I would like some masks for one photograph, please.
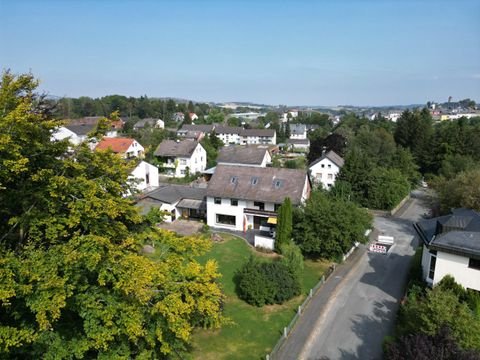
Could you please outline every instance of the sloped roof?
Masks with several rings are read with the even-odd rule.
[[[217,163],[230,163],[245,164],[258,165],[262,164],[265,155],[268,151],[267,147],[254,146],[246,145],[239,145],[237,146],[226,146],[221,148],[218,155],[217,159]]]
[[[185,185],[178,185],[161,183],[159,187],[143,196],[142,199],[158,201],[165,203],[172,204],[184,199],[203,201],[205,197],[206,193],[206,188],[196,188]]]
[[[310,145],[310,143],[309,139],[287,139],[287,144],[304,145]]]
[[[273,129],[243,129],[241,133],[241,135],[246,136],[258,136],[273,137],[275,134],[275,130]]]
[[[421,221],[414,224],[415,229],[425,244],[430,248],[461,255],[480,258],[480,214],[473,210],[461,208],[452,210],[452,214]]]
[[[87,135],[89,133],[93,131],[96,126],[96,124],[78,124],[74,125],[65,125],[65,127],[74,133],[79,136]]]
[[[290,128],[290,133],[293,135],[304,134],[307,130],[306,125],[304,124],[289,124]]]
[[[217,165],[215,172],[209,182],[207,190],[207,196],[250,200],[262,202],[282,203],[285,198],[289,197],[293,204],[300,204],[302,199],[303,189],[307,180],[307,173],[303,170],[279,168],[268,168],[245,166]]]
[[[309,167],[311,167],[318,163],[324,159],[327,158],[340,168],[343,167],[344,163],[344,159],[332,150],[330,150],[322,155],[321,157],[310,164]]]
[[[135,140],[131,138],[112,138],[104,137],[98,144],[96,147],[96,150],[104,150],[111,149],[113,152],[118,153],[125,153]]]
[[[134,124],[134,128],[143,128],[148,124],[153,127],[154,126],[158,123],[156,122],[162,119],[146,118],[138,121]]]
[[[189,131],[209,133],[213,131],[214,127],[214,125],[196,125],[186,124],[181,127],[180,131]]]
[[[171,157],[184,156],[191,156],[199,143],[197,141],[189,140],[176,141],[174,140],[164,140],[158,146],[154,153],[155,156]]]

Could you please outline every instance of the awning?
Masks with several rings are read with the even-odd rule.
[[[277,218],[273,217],[269,217],[267,222],[268,224],[272,224],[276,225],[277,223]]]
[[[206,205],[204,201],[202,200],[186,199],[182,199],[177,205],[176,207],[178,208],[182,208],[200,210],[204,210],[206,207]]]

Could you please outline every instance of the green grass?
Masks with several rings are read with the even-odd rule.
[[[264,359],[266,354],[269,353],[280,337],[284,326],[288,325],[293,317],[298,306],[304,299],[310,288],[314,286],[328,267],[328,263],[306,260],[302,283],[304,295],[297,297],[282,305],[273,305],[260,308],[249,305],[237,297],[235,293],[235,285],[233,279],[235,273],[248,259],[253,254],[260,257],[272,258],[277,255],[260,254],[247,245],[244,240],[232,236],[226,235],[223,242],[214,244],[210,252],[199,259],[200,263],[212,258],[217,260],[222,277],[220,281],[226,297],[224,312],[225,316],[231,319],[233,324],[224,326],[219,330],[196,330],[193,335],[192,350],[189,355],[194,359],[213,359],[217,360],[226,359]]]

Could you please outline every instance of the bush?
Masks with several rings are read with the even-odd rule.
[[[284,264],[278,261],[272,262],[261,262],[251,257],[247,263],[242,267],[236,275],[237,289],[237,293],[240,298],[250,304],[261,307],[267,304],[280,304],[300,294],[300,284],[298,278],[290,272],[289,268]]]
[[[280,251],[282,255],[280,262],[285,265],[294,276],[299,279],[303,270],[304,266],[304,260],[303,256],[299,247],[292,242],[282,245]]]

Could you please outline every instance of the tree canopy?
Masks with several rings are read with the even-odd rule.
[[[221,306],[223,297],[216,281],[219,276],[215,262],[209,260],[203,267],[194,259],[211,245],[208,240],[195,237],[180,237],[151,227],[142,218],[131,200],[124,195],[129,188],[128,176],[132,165],[110,152],[92,152],[86,144],[69,150],[66,141],[51,142],[51,134],[61,123],[53,119],[43,98],[35,93],[37,83],[31,74],[16,76],[7,71],[2,77],[0,85],[0,212],[3,220],[0,225],[0,358],[160,358],[184,346],[188,342],[194,327],[217,327],[222,323]],[[144,243],[153,244],[157,250],[157,260],[141,254]]]

